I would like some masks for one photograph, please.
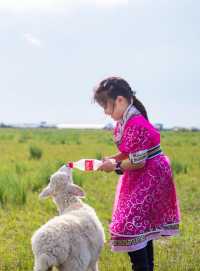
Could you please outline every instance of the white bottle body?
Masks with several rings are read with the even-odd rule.
[[[97,170],[99,166],[101,166],[103,162],[101,160],[93,159],[81,159],[79,160],[74,162],[70,162],[69,161],[68,166],[72,168],[76,168],[83,171],[93,171]]]

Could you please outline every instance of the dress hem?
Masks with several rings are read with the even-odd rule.
[[[110,240],[110,242],[111,250],[114,252],[129,252],[138,250],[142,249],[146,246],[148,241],[155,240],[156,240],[162,237],[170,237],[174,236],[179,235],[179,229],[173,230],[163,230],[159,232],[151,232],[146,234],[143,239],[145,240],[140,242],[139,242],[136,244],[124,245],[120,245],[120,241],[128,241],[128,242],[132,240]]]

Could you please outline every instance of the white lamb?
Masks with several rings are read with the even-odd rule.
[[[104,244],[105,238],[103,228],[93,208],[82,202],[80,197],[84,197],[84,191],[78,186],[72,183],[71,169],[66,168],[65,172],[58,171],[50,177],[50,182],[40,195],[41,198],[51,196],[56,204],[60,215],[53,218],[36,231],[32,237],[32,248],[35,258],[34,271],[51,271],[54,265],[61,271],[84,271],[89,270],[94,271],[98,271],[98,259]]]

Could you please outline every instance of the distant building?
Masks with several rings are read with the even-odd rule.
[[[40,121],[39,127],[42,128],[48,128],[48,125],[46,121],[42,121],[41,123]]]
[[[174,126],[176,127],[174,127],[170,130],[175,131],[189,131],[189,129],[184,127]]]
[[[42,121],[41,123],[40,121],[39,128],[57,128],[56,125],[50,124],[49,125],[46,121]]]
[[[12,128],[12,126],[7,124],[4,124],[3,122],[1,123],[0,124],[0,128]]]
[[[103,128],[105,130],[113,130],[114,129],[114,125],[111,123],[106,124]]]
[[[164,125],[160,123],[156,123],[155,125],[154,123],[154,126],[156,129],[161,131],[164,130]]]
[[[200,129],[196,127],[191,127],[191,129],[190,130],[194,132],[196,132],[200,131]]]

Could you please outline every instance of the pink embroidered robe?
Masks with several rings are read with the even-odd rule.
[[[146,246],[147,241],[159,238],[161,236],[177,235],[178,231],[178,226],[180,219],[180,215],[179,208],[172,171],[168,157],[161,153],[152,158],[145,158],[145,167],[135,170],[126,170],[120,178],[118,183],[113,211],[112,221],[110,225],[111,241],[111,246],[113,251],[132,251],[140,249]],[[120,152],[133,155],[144,153],[148,150],[160,144],[160,134],[141,114],[130,118],[125,125],[122,138],[118,146]],[[113,135],[117,137],[118,129],[117,124]]]

